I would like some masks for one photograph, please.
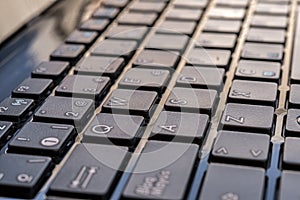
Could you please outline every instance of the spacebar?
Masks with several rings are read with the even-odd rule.
[[[292,83],[300,83],[300,56],[299,58],[300,52],[300,13],[298,13],[296,28],[294,43],[294,48],[292,61],[291,78]]]

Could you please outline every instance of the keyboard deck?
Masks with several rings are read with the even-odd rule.
[[[12,91],[11,96],[0,102],[0,198],[43,199],[151,199],[226,200],[288,200],[299,199],[300,170],[300,140],[298,136],[300,129],[300,72],[298,55],[300,50],[300,16],[297,12],[297,1],[292,0],[109,0],[100,1],[89,17],[82,22],[49,57],[32,71],[31,75]]]

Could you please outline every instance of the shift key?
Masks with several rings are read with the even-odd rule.
[[[123,197],[126,199],[163,199],[165,200],[170,199],[177,200],[186,198],[186,191],[193,169],[198,151],[198,146],[193,144],[184,144],[172,142],[173,143],[150,141],[146,145],[135,168],[123,193]]]

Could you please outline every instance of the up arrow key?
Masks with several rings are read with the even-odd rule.
[[[257,150],[251,149],[250,152],[251,153],[254,158],[255,156],[255,158],[260,156],[261,155],[263,151],[261,150]]]
[[[215,153],[220,154],[228,155],[226,154],[228,154],[228,150],[224,147],[222,147],[218,148],[215,152]]]

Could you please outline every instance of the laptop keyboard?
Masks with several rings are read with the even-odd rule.
[[[82,22],[49,57],[32,71],[31,75],[12,91],[11,96],[0,102],[0,194],[3,198],[68,199],[166,199],[233,200],[288,200],[299,199],[300,193],[296,186],[300,183],[299,135],[300,127],[300,72],[298,55],[300,50],[300,19],[296,13],[297,2],[290,0],[213,0],[104,0],[88,19]]]

